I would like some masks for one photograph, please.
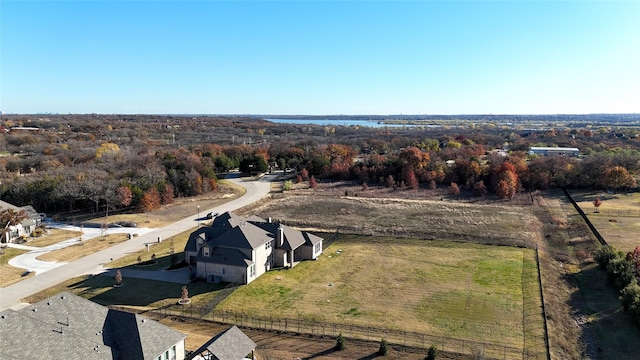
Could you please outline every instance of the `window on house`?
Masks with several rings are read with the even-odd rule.
[[[224,276],[225,272],[225,270],[223,267],[222,269],[222,273]]]
[[[210,257],[210,249],[208,247],[204,247],[203,250],[203,255],[208,257],[209,255]]]
[[[256,273],[255,269],[255,265],[256,264],[250,266],[250,277],[254,277]]]
[[[315,252],[317,253],[321,252],[321,244],[320,242],[316,244],[315,247]]]
[[[165,360],[169,360],[169,352],[168,349],[165,353]]]
[[[171,349],[171,360],[176,360],[176,354],[177,356],[176,350],[176,346],[174,345]]]

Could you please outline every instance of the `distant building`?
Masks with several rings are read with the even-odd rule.
[[[529,155],[555,156],[579,157],[579,148],[557,147],[531,147],[529,151]]]

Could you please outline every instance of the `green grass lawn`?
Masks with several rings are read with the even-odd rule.
[[[117,305],[137,308],[141,310],[162,308],[166,306],[175,304],[181,297],[183,284],[172,283],[132,278],[124,278],[122,287],[113,287],[114,277],[99,275],[97,276],[81,276],[63,282],[27,298],[22,301],[33,303],[39,301],[63,291],[69,291],[75,294],[106,306],[111,305]],[[201,282],[187,284],[190,299],[193,304],[205,304],[216,295],[215,291],[221,289],[225,284],[219,285]]]
[[[485,341],[516,347],[523,347],[523,266],[535,266],[533,250],[438,241],[341,235],[340,239],[327,248],[317,261],[302,262],[293,269],[270,271],[247,286],[241,287],[218,306],[217,310],[237,312],[255,316],[292,318],[363,325]],[[536,281],[526,281],[535,286]]]

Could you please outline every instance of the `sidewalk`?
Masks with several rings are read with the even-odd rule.
[[[4,288],[0,288],[0,311],[10,308],[20,307],[20,300],[68,279],[85,274],[96,274],[105,272],[104,265],[112,261],[144,248],[146,243],[156,243],[158,237],[165,239],[198,226],[197,215],[193,215],[161,228],[152,229],[148,232],[132,239],[115,245],[111,247],[76,260],[39,273],[35,276],[28,278]],[[246,188],[246,193],[241,197],[226,203],[210,209],[202,209],[201,213],[215,212],[222,213],[235,210],[257,201],[266,196],[271,190],[271,180],[275,176],[267,176],[257,181],[245,181],[237,177],[229,179],[241,186]],[[156,272],[172,278],[171,272]]]

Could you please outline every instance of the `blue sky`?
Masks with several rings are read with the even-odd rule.
[[[0,1],[0,110],[9,113],[101,113],[296,114],[480,114],[640,113],[640,1],[232,1]]]

